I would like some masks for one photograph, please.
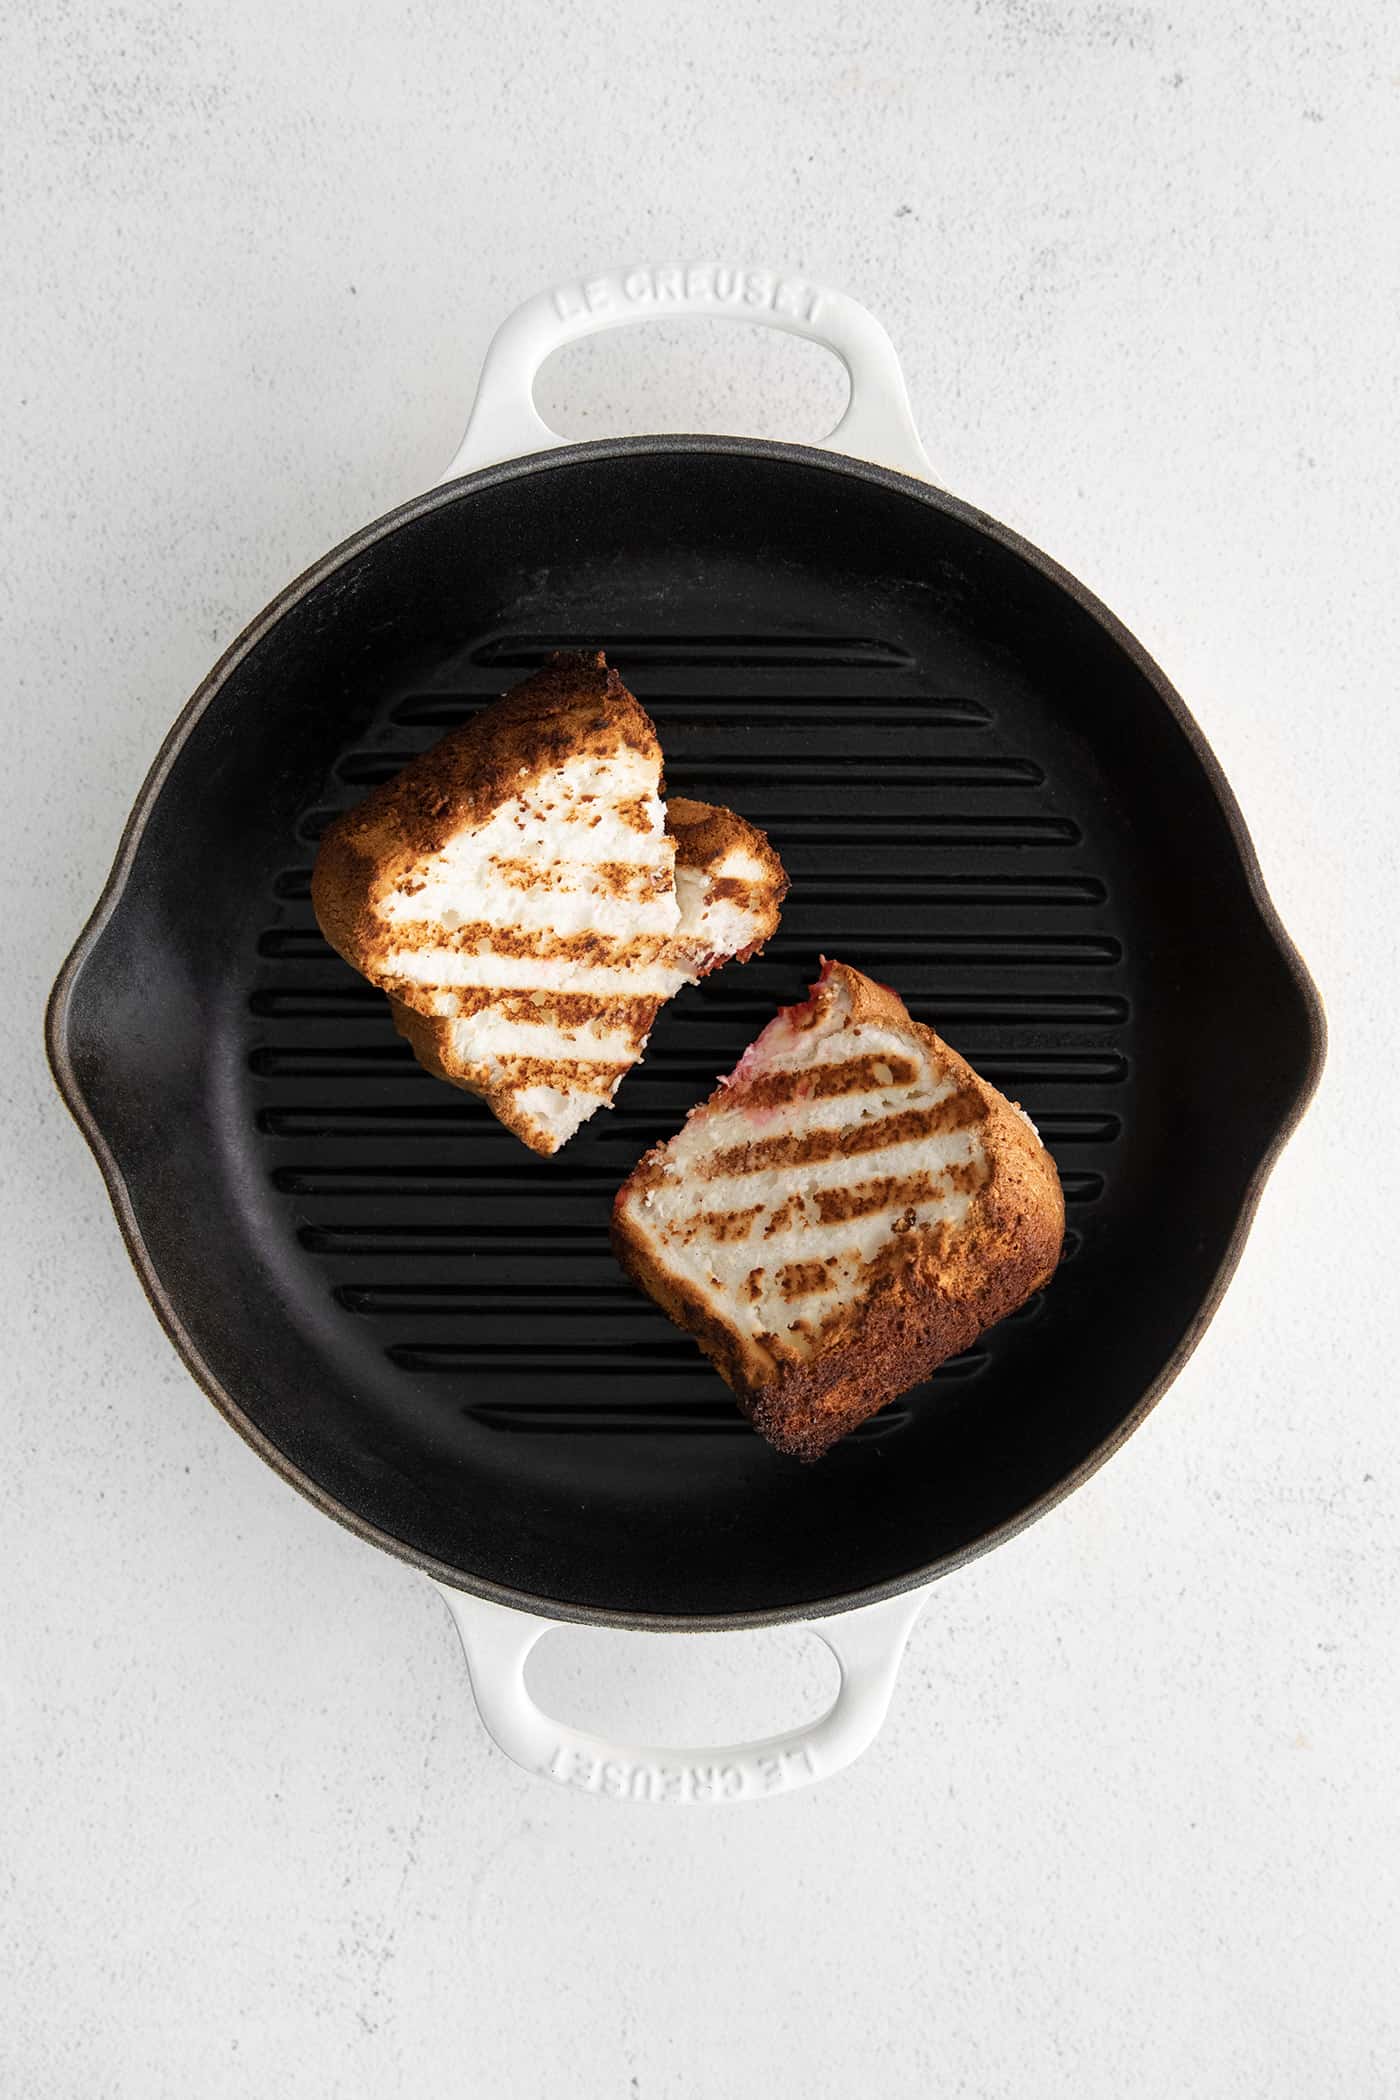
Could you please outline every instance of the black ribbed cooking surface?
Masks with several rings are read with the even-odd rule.
[[[396,1367],[441,1381],[442,1400],[494,1431],[556,1436],[752,1436],[727,1393],[693,1348],[617,1270],[606,1240],[611,1196],[645,1146],[669,1133],[829,952],[885,980],[1033,1116],[1060,1163],[1072,1225],[1064,1259],[1075,1258],[1112,1170],[1132,1034],[1122,946],[1108,892],[1077,822],[1059,809],[1045,764],[1008,740],[986,702],[940,688],[907,650],[873,637],[708,636],[522,633],[485,636],[429,686],[390,694],[295,828],[310,849],[332,817],[561,646],[602,646],[654,718],[665,750],[668,791],[728,802],[769,831],[792,877],[782,930],[762,960],[716,974],[662,1017],[645,1061],[606,1111],[552,1162],[538,1162],[477,1103],[425,1075],[390,1026],[383,997],[356,977],[323,943],[309,906],[310,855],[274,876],[249,1006],[255,1128],[274,1185],[293,1198],[298,1241],[318,1258],[328,1295],[347,1318],[372,1323],[377,1344]],[[997,1335],[939,1370],[933,1384],[959,1393],[983,1373]],[[914,1396],[891,1405],[856,1434],[889,1438],[908,1423]],[[1016,1316],[1022,1326],[1041,1314],[1039,1299]]]
[[[1073,586],[987,521],[909,483],[793,448],[636,439],[502,468],[410,506],[322,564],[229,655],[151,777],[119,886],[67,972],[55,1016],[55,1063],[104,1156],[156,1305],[208,1388],[278,1465],[356,1524],[472,1584],[567,1611],[702,1620],[779,1615],[946,1568],[1047,1503],[1130,1428],[1205,1319],[1267,1152],[1309,1083],[1316,1037],[1311,995],[1260,906],[1205,752],[1156,672]],[[728,803],[770,831],[793,881],[780,935],[764,958],[682,994],[659,1019],[645,1064],[555,1160],[531,1156],[474,1102],[424,1075],[393,1031],[384,1002],[323,946],[309,910],[308,875],[325,822],[448,728],[568,643],[603,645],[658,722],[672,790]],[[621,1278],[607,1247],[610,1198],[645,1146],[674,1130],[780,1004],[802,997],[825,951],[887,982],[1037,1120],[1062,1169],[1070,1219],[1064,1266],[1038,1300],[811,1468],[780,1458],[751,1433],[697,1350]]]

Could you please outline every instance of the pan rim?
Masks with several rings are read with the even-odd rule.
[[[258,1456],[311,1503],[353,1533],[448,1587],[545,1619],[658,1633],[736,1630],[825,1618],[926,1586],[1015,1537],[1085,1483],[1138,1429],[1188,1361],[1215,1314],[1240,1260],[1269,1175],[1315,1093],[1326,1057],[1327,1025],[1322,999],[1266,888],[1248,826],[1218,759],[1175,686],[1130,631],[1080,580],[1018,532],[945,490],[907,475],[810,446],[766,440],[670,434],[595,440],[508,460],[445,483],[403,502],[341,541],[295,578],[249,622],[206,674],[169,728],[137,793],[100,895],[58,973],[44,1013],[46,1052],[57,1088],[97,1161],[132,1265],[158,1320],[195,1382]],[[755,1611],[689,1614],[635,1612],[547,1598],[464,1573],[364,1519],[292,1462],[257,1426],[204,1360],[167,1292],[140,1229],[127,1179],[82,1089],[70,1055],[67,1018],[84,969],[119,910],[150,815],[189,736],[236,668],[301,600],[346,564],[407,523],[502,483],[587,462],[666,454],[739,456],[804,466],[873,483],[969,526],[1038,571],[1093,619],[1151,687],[1182,732],[1224,817],[1262,932],[1272,943],[1300,998],[1308,1033],[1308,1063],[1293,1099],[1246,1183],[1219,1263],[1176,1350],[1116,1429],[1055,1485],[1011,1517],[955,1551],[879,1584]]]

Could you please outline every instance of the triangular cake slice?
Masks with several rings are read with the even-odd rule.
[[[666,805],[666,825],[675,843],[675,882],[680,919],[667,951],[630,996],[613,998],[602,1012],[595,1001],[567,992],[489,990],[454,995],[455,1017],[425,1016],[393,1000],[394,1022],[430,1073],[481,1096],[500,1120],[536,1150],[552,1153],[595,1111],[610,1104],[622,1076],[639,1060],[661,1006],[681,989],[729,960],[749,960],[775,932],[787,884],[782,865],[764,834],[729,810],[677,797]]]
[[[647,1153],[616,1197],[612,1242],[622,1266],[709,1355],[756,1427],[780,1451],[811,1460],[1020,1305],[1055,1272],[1064,1233],[1063,1198],[1055,1166],[1029,1121],[930,1029],[915,1023],[895,993],[839,962],[826,962],[807,1002],[780,1013],[673,1139]]]
[[[599,652],[552,656],[544,668],[425,752],[327,828],[313,873],[312,900],[321,929],[334,948],[406,1013],[453,1024],[449,1058],[424,1030],[412,1031],[425,1063],[484,1096],[496,1114],[535,1150],[553,1152],[606,1101],[639,1055],[658,1006],[693,974],[696,945],[712,940],[719,957],[739,900],[729,875],[718,880],[711,895],[677,893],[676,844],[661,797],[661,751],[652,722]],[[707,811],[697,854],[727,852],[735,870],[762,865],[775,911],[783,886],[781,867],[764,837],[725,812]],[[677,952],[683,905],[694,926]]]
[[[312,880],[312,901],[325,938],[362,974],[417,1012],[452,1014],[462,996],[480,990],[568,990],[605,999],[632,990],[636,974],[666,954],[680,916],[674,881],[674,843],[665,828],[661,788],[662,756],[653,724],[600,653],[555,656],[538,672],[438,742],[330,825],[321,844]]]

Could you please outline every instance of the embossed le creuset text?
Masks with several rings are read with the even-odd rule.
[[[816,1777],[816,1767],[809,1749],[804,1746],[770,1752],[738,1762],[670,1766],[596,1757],[584,1749],[560,1744],[544,1769],[547,1775],[565,1784],[616,1798],[646,1801],[691,1801],[761,1797]]]
[[[556,288],[551,297],[559,319],[568,320],[600,313],[662,305],[676,306],[718,304],[757,308],[785,314],[809,324],[817,320],[824,294],[802,281],[767,270],[724,265],[657,267],[638,266],[626,271]]]

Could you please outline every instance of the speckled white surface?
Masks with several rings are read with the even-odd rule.
[[[1393,1030],[1396,985],[1398,48],[1383,0],[1312,9],[1265,0],[954,0],[928,7],[379,4],[11,0],[0,26],[4,712],[4,1369],[0,1676],[0,2092],[26,2100],[570,2095],[570,2100],[1267,2096],[1380,2100],[1400,2088]],[[895,334],[938,478],[1031,535],[1094,585],[1176,677],[1236,784],[1277,902],[1329,1001],[1334,1043],[1322,1095],[1278,1169],[1226,1307],[1168,1399],[1114,1463],[1051,1519],[940,1588],[918,1629],[882,1743],[832,1786],[727,1817],[632,1814],[526,1780],[484,1742],[446,1612],[420,1579],[319,1518],[232,1436],[178,1368],[126,1264],[94,1166],[52,1091],[39,1049],[42,996],[101,883],[146,762],[189,689],[250,614],[323,547],[430,479],[452,452],[486,335],[518,297],[602,260],[711,252],[779,261],[864,296]],[[840,403],[818,351],[706,329],[590,344],[544,390],[581,433],[673,422],[811,436]],[[785,1723],[824,1688],[812,1643],[778,1633],[690,1644],[574,1633],[540,1666],[545,1692],[570,1709],[675,1734]]]

